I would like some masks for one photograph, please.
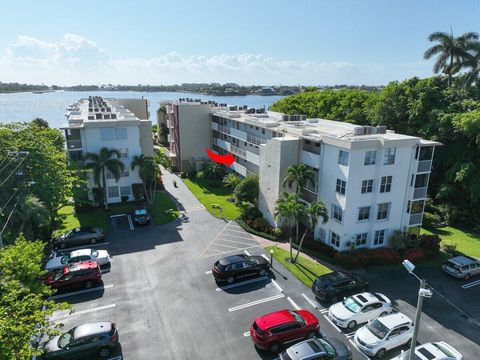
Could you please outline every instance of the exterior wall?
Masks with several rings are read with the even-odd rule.
[[[123,98],[121,99],[116,99],[115,103],[122,105],[126,108],[130,110],[138,119],[143,120],[149,120],[148,103],[146,99],[130,98]]]
[[[154,154],[153,145],[153,141],[152,137],[153,137],[151,121],[146,120],[142,120],[141,122],[140,120],[139,135],[139,139],[141,151],[144,155],[148,157],[152,157]]]
[[[299,139],[290,137],[280,138],[274,138],[264,145],[261,145],[260,150],[259,185],[259,209],[270,224],[277,226],[277,224],[274,218],[274,212],[276,201],[285,190],[282,184],[284,177],[285,179],[287,169],[289,166],[298,162],[299,146]]]

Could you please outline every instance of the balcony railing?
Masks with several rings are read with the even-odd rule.
[[[423,212],[418,214],[414,214],[410,215],[409,224],[410,226],[421,225],[422,223]]]
[[[222,133],[228,134],[229,136],[230,132],[230,128],[222,125],[219,125],[218,127],[218,131]]]
[[[80,140],[68,140],[66,143],[68,151],[69,150],[82,149],[82,141]]]
[[[265,143],[268,141],[265,139],[263,139],[250,134],[247,134],[247,142],[257,145],[260,145]]]
[[[427,192],[427,187],[422,187],[424,188],[416,188],[414,189],[413,200],[426,198]]]
[[[300,158],[301,162],[307,165],[316,169],[320,168],[319,167],[320,161],[320,155],[312,153],[312,152],[302,150],[300,156]]]
[[[240,174],[240,175],[245,176],[247,175],[247,171],[246,167],[245,167],[241,165],[236,162],[234,162],[231,167],[233,170]]]
[[[235,155],[239,156],[246,159],[246,151],[239,148],[235,146],[231,145],[230,148],[231,153]]]
[[[422,161],[419,161],[418,163],[418,167],[417,172],[419,173],[426,172],[430,172],[431,170],[432,160],[426,160]]]
[[[310,203],[317,200],[317,193],[310,191],[309,190],[304,188],[301,192],[301,196],[300,197],[305,201],[309,203]]]

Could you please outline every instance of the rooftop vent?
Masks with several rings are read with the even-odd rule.
[[[359,136],[359,135],[363,135],[364,133],[364,128],[362,127],[357,127],[355,128],[354,129],[354,135]]]

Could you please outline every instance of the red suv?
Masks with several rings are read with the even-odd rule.
[[[52,273],[47,274],[44,278],[44,283],[54,288],[61,289],[80,287],[90,288],[101,280],[101,271],[99,265],[94,261],[90,260],[88,261],[83,261],[70,264]]]
[[[285,343],[312,337],[319,333],[319,326],[318,319],[310,312],[306,310],[281,310],[257,318],[250,328],[250,335],[255,345],[259,348],[273,352],[278,352],[280,345]]]

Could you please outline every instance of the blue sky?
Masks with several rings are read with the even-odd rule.
[[[450,31],[450,25],[456,35],[469,31],[480,32],[480,1],[476,0],[333,0],[285,1],[281,0],[229,1],[212,0],[150,1],[141,0],[131,1],[112,0],[92,1],[16,1],[1,2],[2,20],[0,24],[0,81],[11,81],[53,84],[172,84],[186,82],[236,82],[242,84],[303,84],[308,85],[357,84],[381,84],[414,76],[431,76],[432,62],[422,60],[423,53],[428,46],[427,35],[435,31]]]

